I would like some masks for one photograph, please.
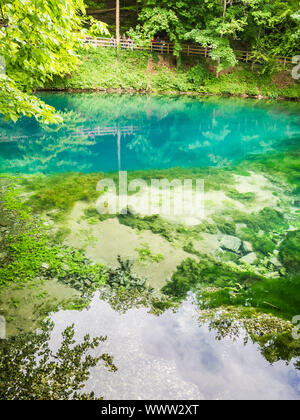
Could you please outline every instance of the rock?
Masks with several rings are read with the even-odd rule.
[[[275,257],[273,257],[270,259],[270,263],[276,268],[281,268],[282,266],[282,265],[279,260]]]
[[[220,245],[221,248],[227,250],[232,251],[236,253],[238,253],[241,247],[242,241],[238,238],[233,236],[227,235],[222,238]]]
[[[127,215],[125,214],[132,215],[136,215],[137,213],[137,212],[133,206],[132,205],[128,205],[127,207],[122,209],[120,212],[121,215]]]
[[[256,253],[252,252],[253,253],[250,253],[239,259],[240,262],[246,264],[254,264],[257,259],[257,257]]]
[[[42,268],[47,269],[49,269],[49,264],[45,263],[42,263]]]
[[[251,243],[246,241],[243,241],[243,249],[246,254],[253,252],[253,248]]]
[[[244,223],[237,223],[236,226],[236,233],[239,234],[243,233],[243,229],[247,228],[247,225]]]

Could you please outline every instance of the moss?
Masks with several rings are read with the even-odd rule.
[[[20,181],[25,187],[27,191],[34,192],[27,202],[34,212],[55,211],[52,216],[57,219],[61,218],[65,214],[69,212],[77,201],[85,201],[89,202],[95,200],[99,197],[99,193],[96,190],[96,186],[101,178],[101,174],[63,173],[65,174],[41,175],[27,177],[23,177]]]
[[[300,272],[300,230],[296,230],[298,231],[293,231],[289,232],[284,240],[281,244],[279,250],[279,258],[282,263],[288,272],[293,272],[295,273]]]
[[[252,192],[243,193],[239,193],[236,189],[231,189],[225,193],[230,198],[234,200],[237,200],[248,204],[254,202],[256,198],[256,194]]]
[[[135,251],[137,251],[139,256],[138,259],[141,262],[154,262],[158,263],[162,261],[164,258],[163,254],[156,254],[152,253],[148,244],[141,244],[144,246],[141,248],[136,248]]]
[[[216,215],[213,215],[212,218],[215,222],[217,227],[220,232],[225,234],[235,236],[236,232],[236,227],[234,222],[226,220],[224,217]]]
[[[228,265],[216,260],[206,255],[202,255],[199,262],[189,258],[185,260],[177,267],[177,271],[173,275],[171,281],[166,284],[162,289],[163,292],[177,299],[181,299],[185,297],[188,292],[197,286],[210,285],[220,288],[221,287],[235,287],[236,284],[242,284],[243,286],[247,286],[261,279],[261,277],[255,274],[248,272],[240,271]]]
[[[162,220],[159,216],[153,215],[155,216],[150,216],[142,217],[135,215],[129,214],[124,215],[119,215],[118,219],[120,223],[130,227],[134,229],[141,230],[150,230],[154,233],[159,234],[171,242],[174,241],[176,234],[175,227],[171,224]]]
[[[240,169],[250,170],[263,173],[269,176],[271,175],[277,182],[282,181],[289,184],[294,194],[299,194],[300,190],[300,153],[298,148],[299,146],[299,138],[295,138],[290,140],[289,150],[286,149],[286,141],[284,145],[285,146],[280,152],[253,156],[244,161],[239,164]]]

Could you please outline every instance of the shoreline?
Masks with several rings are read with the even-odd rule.
[[[35,93],[41,92],[62,93],[90,93],[109,94],[113,94],[150,95],[173,96],[184,96],[207,97],[220,97],[249,99],[266,100],[280,101],[295,102],[300,102],[300,97],[296,98],[281,96],[274,98],[270,96],[257,95],[239,94],[234,94],[210,93],[187,91],[160,91],[132,89],[118,88],[52,88],[40,88],[35,91]]]

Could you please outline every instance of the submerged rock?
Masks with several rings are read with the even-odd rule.
[[[235,252],[236,253],[238,253],[241,247],[242,243],[242,241],[238,238],[233,236],[227,235],[225,237],[224,235],[221,241],[220,246],[223,249]]]
[[[242,246],[243,250],[245,253],[246,254],[253,252],[253,248],[251,243],[246,241],[243,241],[243,245]]]
[[[275,257],[273,257],[270,259],[270,263],[276,268],[281,268],[282,266],[282,265],[279,260]]]
[[[240,262],[246,264],[254,264],[256,262],[257,258],[257,257],[256,253],[252,252],[253,253],[250,253],[239,259]]]

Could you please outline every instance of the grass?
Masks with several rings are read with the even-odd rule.
[[[252,72],[249,65],[244,64],[234,69],[228,74],[222,75],[218,78],[207,69],[207,62],[201,58],[196,58],[193,64],[189,63],[183,59],[183,67],[179,69],[175,68],[165,57],[161,62],[157,54],[143,51],[120,51],[118,55],[115,49],[100,47],[96,48],[90,47],[79,50],[81,62],[76,73],[70,75],[66,78],[55,77],[49,88],[64,89],[133,89],[137,91],[168,92],[190,92],[241,96],[245,95],[254,96],[261,94],[275,99],[279,97],[300,98],[300,83],[293,80],[288,72],[286,76],[289,81],[284,87],[278,85],[271,74],[264,74],[259,70]]]

